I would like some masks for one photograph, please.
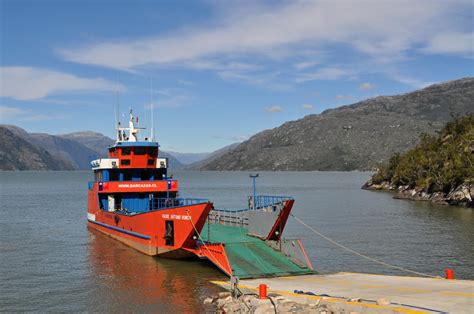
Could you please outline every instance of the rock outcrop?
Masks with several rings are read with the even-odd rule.
[[[453,188],[448,192],[446,193],[438,191],[434,192],[430,192],[424,188],[411,188],[407,185],[400,186],[396,186],[387,181],[375,184],[370,180],[361,188],[369,190],[376,190],[393,191],[397,193],[394,196],[395,199],[404,199],[418,201],[428,201],[436,204],[445,205],[450,205],[466,207],[474,207],[474,184],[462,184]]]
[[[437,137],[423,135],[419,145],[402,155],[394,155],[387,163],[382,165],[372,177],[362,188],[376,190],[390,190],[396,192],[395,198],[404,199],[430,201],[435,203],[468,207],[474,207],[474,114],[459,118],[447,124],[439,133]]]

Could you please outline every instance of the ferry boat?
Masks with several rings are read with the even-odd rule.
[[[190,255],[189,249],[196,247],[196,233],[201,231],[212,206],[207,199],[179,198],[178,193],[178,181],[168,176],[168,158],[159,158],[159,144],[153,140],[152,136],[140,142],[138,133],[142,128],[136,126],[138,120],[130,110],[129,127],[117,127],[117,134],[116,143],[108,149],[108,157],[95,160],[91,162],[95,180],[89,183],[87,220],[89,227],[96,229],[132,247],[145,254],[179,258]]]
[[[127,128],[117,124],[116,143],[108,149],[108,158],[103,158],[92,161],[91,166],[94,173],[94,181],[89,182],[87,219],[89,227],[104,233],[145,254],[169,258],[183,258],[196,257],[209,260],[227,275],[249,278],[313,273],[314,269],[300,240],[289,240],[281,237],[295,200],[290,197],[256,195],[254,183],[254,194],[247,199],[247,208],[236,210],[215,209],[209,199],[195,198],[180,198],[179,193],[179,185],[177,180],[168,175],[168,159],[159,157],[159,145],[152,134],[149,138],[139,139],[139,131],[145,129],[138,126],[138,119],[131,110]]]

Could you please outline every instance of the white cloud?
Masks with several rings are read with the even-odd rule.
[[[0,118],[1,120],[18,117],[19,116],[30,114],[31,111],[15,107],[4,106],[0,106]]]
[[[353,74],[353,72],[348,70],[335,67],[326,67],[310,73],[304,73],[297,76],[296,81],[298,83],[316,80],[334,80],[349,76]]]
[[[84,78],[61,72],[38,68],[28,67],[0,67],[0,96],[21,100],[30,100],[43,98],[49,95],[62,92],[93,91],[111,91],[119,89],[124,91],[124,87],[113,82],[100,78]]]
[[[454,31],[457,26],[451,17],[459,11],[471,10],[468,2],[436,0],[420,0],[414,4],[411,0],[389,1],[366,0],[362,1],[299,1],[287,2],[279,6],[273,6],[258,10],[236,10],[238,16],[221,16],[221,22],[215,22],[212,28],[195,27],[158,36],[129,40],[103,42],[58,50],[64,59],[78,63],[91,64],[125,70],[132,70],[148,64],[168,64],[193,65],[189,62],[222,55],[260,54],[272,58],[276,56],[294,55],[303,48],[324,47],[339,43],[353,47],[357,51],[379,58],[391,59],[388,56],[397,56],[411,48],[425,44],[433,39],[435,34],[447,29]],[[301,63],[300,68],[307,66]]]
[[[258,65],[250,63],[230,61],[225,61],[213,60],[205,59],[207,60],[203,60],[189,61],[184,63],[183,65],[190,68],[200,70],[209,70],[230,71],[250,71],[260,69],[258,68],[262,68]]]
[[[426,53],[447,54],[459,54],[468,56],[473,58],[474,52],[474,33],[470,32],[463,33],[461,32],[445,32],[436,35],[431,39],[427,46],[420,50]]]
[[[359,89],[361,90],[368,91],[366,90],[371,90],[375,88],[375,85],[371,83],[367,82],[363,83],[362,82],[359,86]]]
[[[173,95],[169,97],[167,97],[162,99],[154,100],[153,104],[153,108],[177,108],[189,105],[192,99],[188,96],[184,95]],[[147,103],[144,105],[144,109],[148,109],[148,110],[152,108],[152,104],[151,103]]]
[[[437,82],[430,81],[426,81],[422,80],[412,77],[395,73],[390,73],[389,71],[388,75],[394,80],[406,85],[411,86],[418,89],[423,88],[436,83]]]
[[[311,110],[315,107],[311,104],[303,104],[302,107],[302,109],[309,110]]]
[[[4,124],[8,121],[14,120],[29,121],[39,121],[50,120],[63,119],[69,117],[66,115],[58,115],[56,114],[50,115],[42,113],[38,114],[29,109],[24,109],[16,107],[0,106],[0,119]]]
[[[225,140],[235,142],[242,142],[250,138],[249,137],[248,135],[239,135],[229,136],[213,135],[212,138],[217,139]]]
[[[231,81],[241,81],[250,85],[259,86],[269,89],[273,90],[284,91],[292,89],[290,85],[279,80],[281,73],[277,71],[260,73],[236,71],[220,71],[216,73],[221,79]]]
[[[186,95],[174,95],[170,97],[165,99],[160,99],[154,102],[154,107],[157,108],[175,108],[190,105],[192,98]]]
[[[280,106],[276,105],[273,106],[265,107],[264,111],[271,113],[276,113],[284,111],[282,110],[284,109]]]
[[[309,68],[311,68],[319,64],[320,64],[320,62],[312,61],[305,61],[307,62],[302,62],[294,64],[294,67],[299,70],[303,70]]]
[[[181,85],[188,86],[192,86],[197,85],[194,82],[186,80],[178,80],[177,83]]]
[[[156,95],[154,96],[153,103],[153,108],[176,108],[185,106],[190,105],[193,100],[193,97],[187,93],[184,89],[180,88],[163,88],[155,91]],[[148,103],[144,106],[146,110],[151,108],[151,105],[152,104]]]
[[[348,100],[353,98],[353,96],[351,95],[343,95],[339,94],[341,95],[336,95],[335,99],[336,98],[338,100]]]

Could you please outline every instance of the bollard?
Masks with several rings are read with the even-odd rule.
[[[445,271],[446,276],[445,278],[449,280],[453,280],[454,278],[454,270],[449,268],[448,267]]]
[[[267,285],[265,284],[260,284],[259,287],[259,298],[262,299],[267,299]]]

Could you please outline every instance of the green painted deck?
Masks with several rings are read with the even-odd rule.
[[[247,235],[247,229],[239,227],[215,224],[206,224],[202,230],[201,235],[204,241],[215,243],[223,243],[226,249],[226,253],[234,273],[238,278],[249,278],[270,277],[294,275],[312,274],[315,272],[308,268],[303,268],[293,262],[286,256],[280,252],[275,250],[269,246],[261,239]]]

